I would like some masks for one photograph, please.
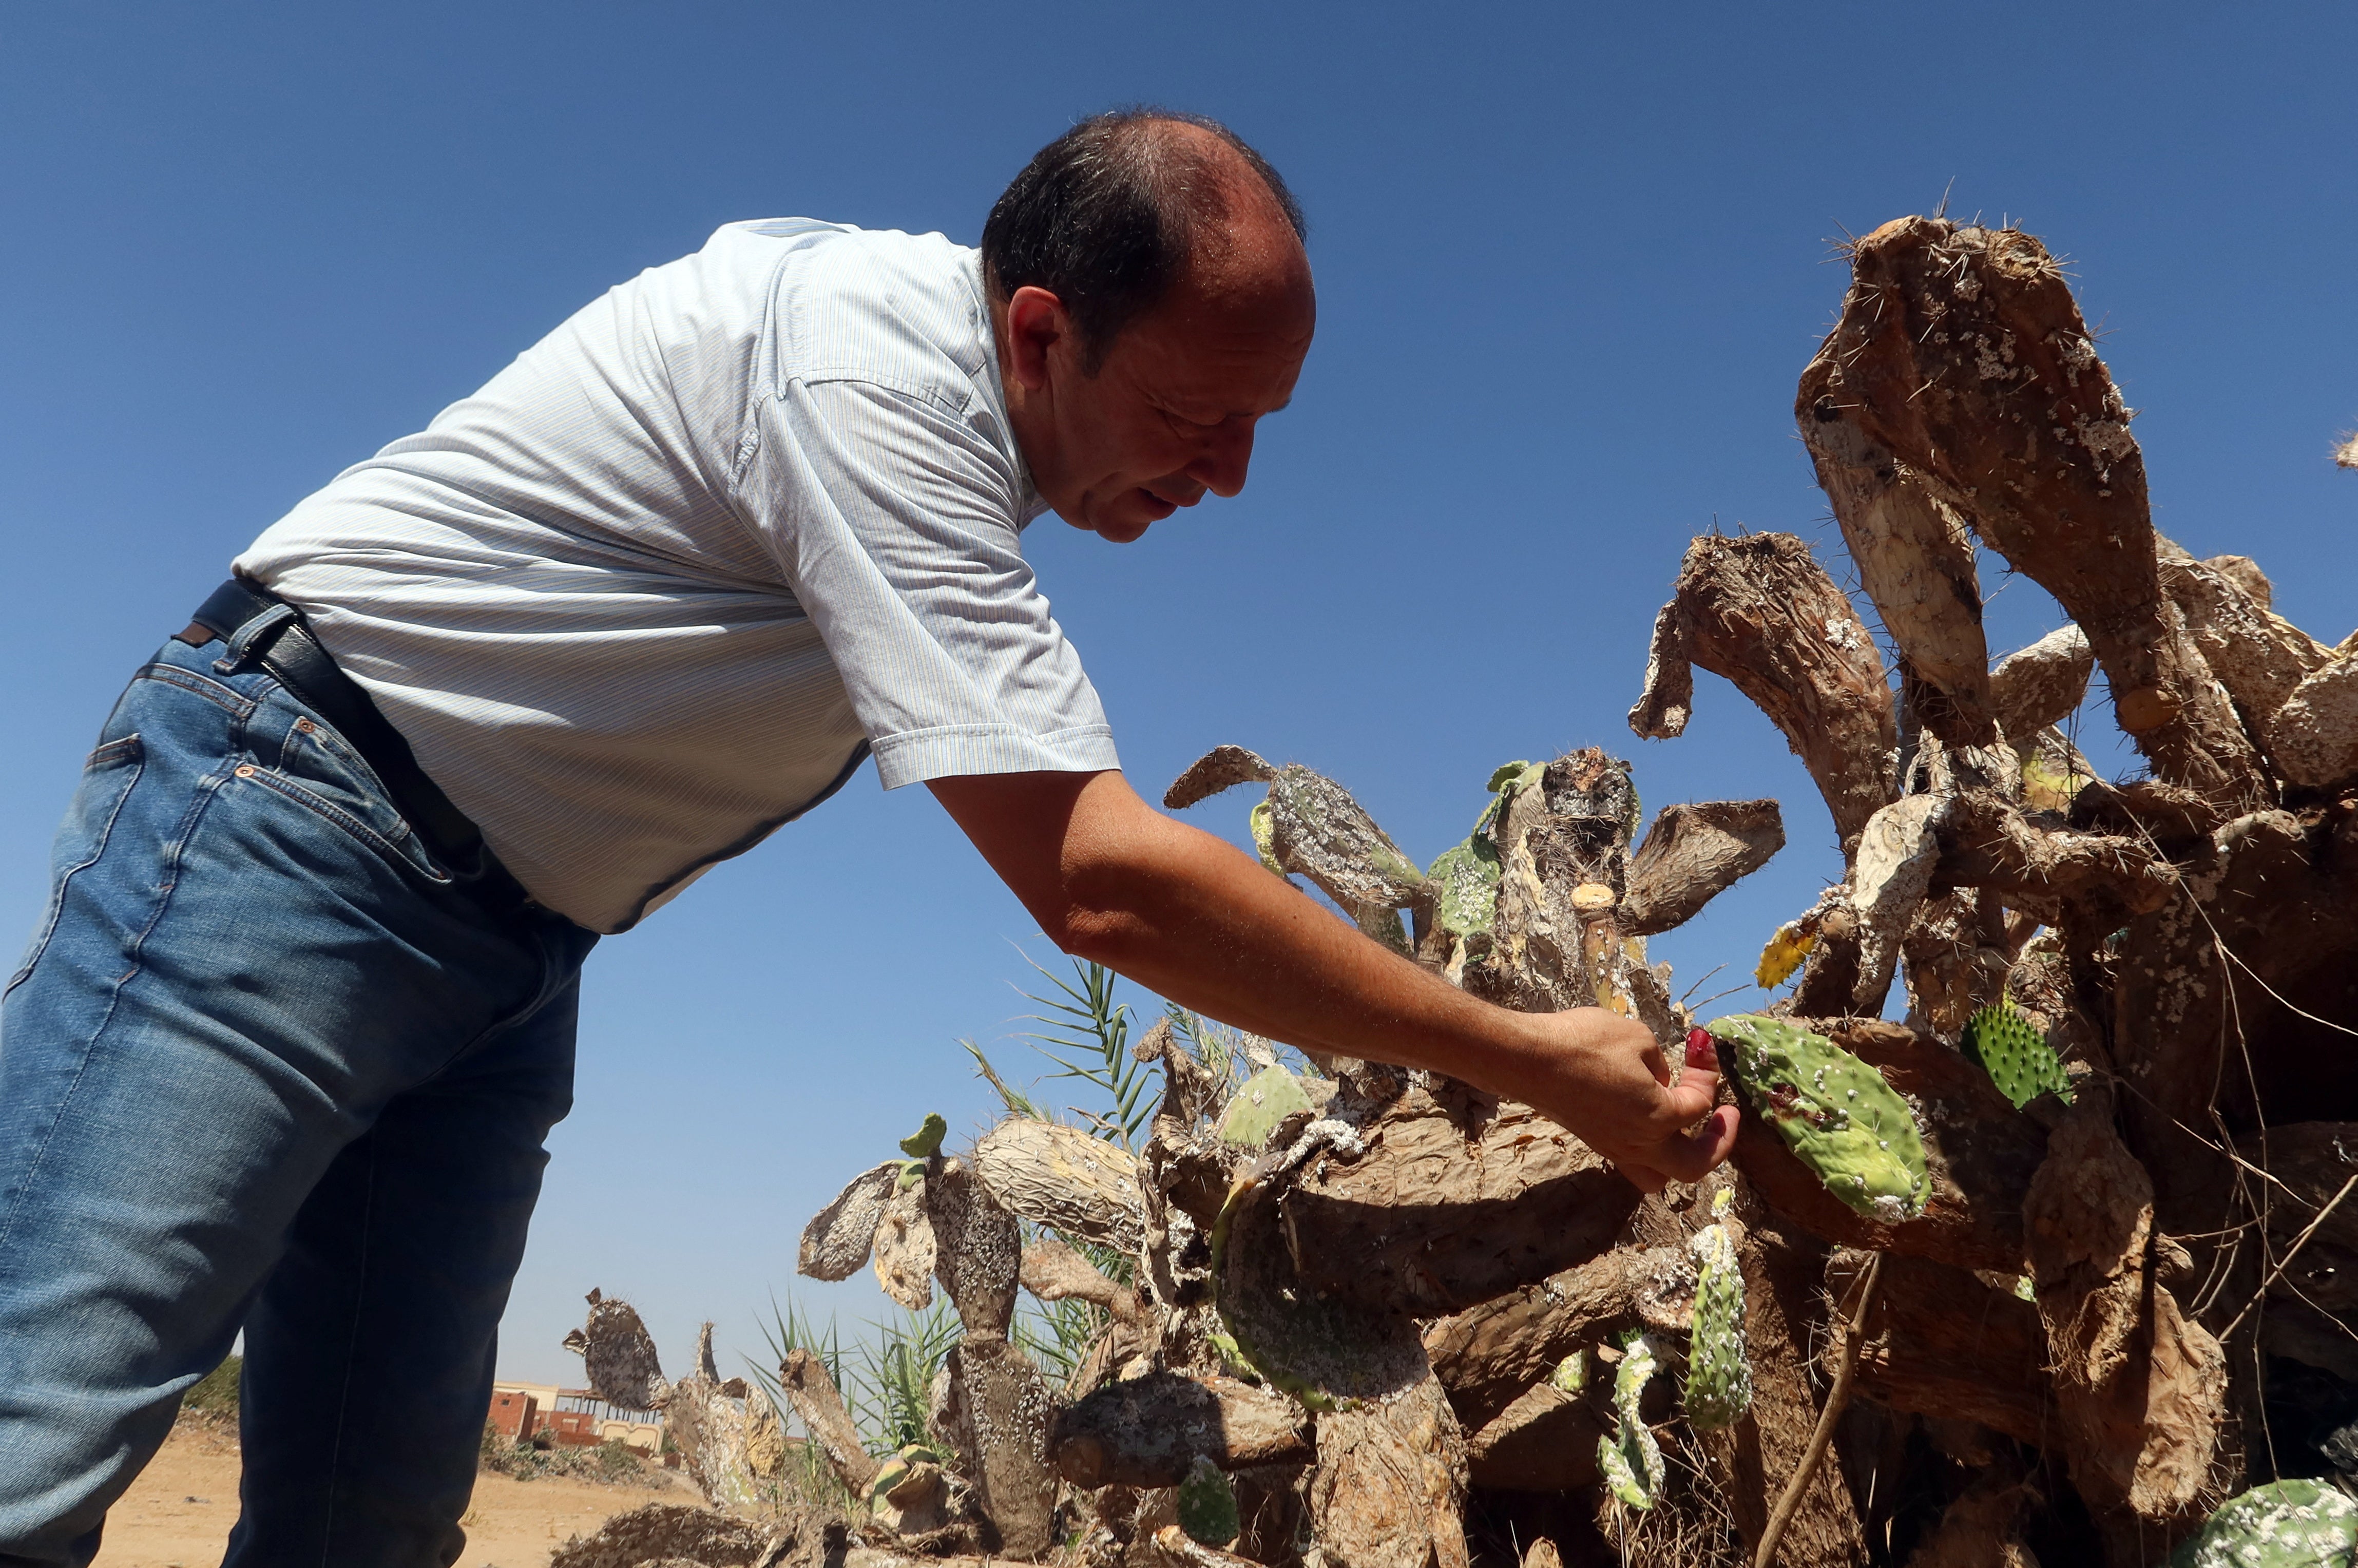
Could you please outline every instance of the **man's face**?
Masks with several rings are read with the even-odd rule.
[[[1259,266],[1217,268],[1209,282],[1183,282],[1161,306],[1118,333],[1092,375],[1080,342],[1055,296],[1035,288],[1017,289],[1004,315],[1011,415],[1036,486],[1059,516],[1117,543],[1135,540],[1153,524],[1209,493],[1233,497],[1245,485],[1258,420],[1289,402],[1314,328],[1314,301],[1307,269],[1288,233],[1290,255],[1257,259]]]

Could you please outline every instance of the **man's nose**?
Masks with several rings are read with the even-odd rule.
[[[1224,421],[1210,433],[1195,460],[1185,470],[1189,476],[1213,493],[1227,498],[1238,494],[1245,485],[1254,444],[1256,420],[1234,417]]]

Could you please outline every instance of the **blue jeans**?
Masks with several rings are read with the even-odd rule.
[[[458,1559],[493,1370],[497,1330],[546,1163],[545,1135],[569,1109],[579,969],[595,936],[535,905],[498,912],[451,878],[410,829],[365,762],[265,672],[172,640],[132,681],[103,731],[56,844],[51,903],[0,1006],[0,1564],[85,1564],[96,1552],[103,1515],[163,1442],[181,1395],[244,1335],[242,1512],[226,1560],[230,1564],[447,1565]]]

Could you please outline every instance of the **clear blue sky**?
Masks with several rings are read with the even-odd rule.
[[[1827,242],[1916,210],[2014,216],[2066,255],[2140,421],[2160,526],[2199,552],[2247,551],[2276,576],[2279,609],[2328,640],[2351,630],[2358,481],[2326,460],[2358,412],[2353,13],[2345,6],[2136,5],[1527,6],[638,4],[171,5],[55,2],[0,11],[0,481],[14,660],[0,785],[0,928],[27,930],[44,893],[47,838],[119,686],[256,532],[347,463],[414,429],[612,282],[694,249],[724,221],[792,213],[973,238],[1003,181],[1079,113],[1154,100],[1225,117],[1285,171],[1311,213],[1322,325],[1293,408],[1265,424],[1250,489],[1118,548],[1044,519],[1029,547],[1107,702],[1131,775],[1151,795],[1208,746],[1230,741],[1332,773],[1421,859],[1463,836],[1495,762],[1596,742],[1634,759],[1647,802],[1772,794],[1785,801],[1791,845],[1774,865],[1655,948],[1691,978],[1723,961],[1735,976],[1838,865],[1825,812],[1779,738],[1726,686],[1706,677],[1686,740],[1644,744],[1627,731],[1650,623],[1690,535],[1718,521],[1837,542],[1790,426],[1792,387],[1845,282]],[[1007,1033],[1022,941],[1049,952],[923,791],[882,795],[872,774],[595,957],[587,981],[578,1109],[564,1126],[502,1352],[508,1375],[575,1379],[557,1341],[592,1284],[641,1303],[675,1372],[702,1315],[745,1352],[770,1292],[794,1288],[794,1241],[809,1213],[933,1108],[970,1129],[987,1108],[953,1037]],[[1992,641],[2008,648],[2053,624],[2054,606],[2022,582],[1995,600]],[[805,1286],[807,1303],[853,1318],[880,1310],[872,1288]],[[1190,816],[1237,837],[1248,801],[1224,796]]]

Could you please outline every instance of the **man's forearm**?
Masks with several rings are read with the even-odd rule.
[[[1577,1134],[1649,1191],[1671,1179],[1697,1180],[1733,1148],[1736,1121],[1731,1109],[1714,1110],[1716,1065],[1708,1047],[1688,1052],[1686,1076],[1676,1079],[1657,1042],[1636,1023],[1594,1009],[1532,1016],[1487,1006],[1379,945],[1227,844],[1152,811],[1116,773],[1087,774],[1036,773],[934,780],[934,793],[1054,940],[1067,950],[1099,960],[1183,1005],[1299,1047],[1444,1071],[1532,1105]]]
[[[1011,884],[1049,934],[1068,950],[1106,964],[1183,1006],[1299,1047],[1444,1070],[1501,1092],[1513,1093],[1547,1046],[1520,1016],[1480,1002],[1370,939],[1226,842],[1152,811],[1115,774],[1098,774],[1074,790],[1053,887]]]

